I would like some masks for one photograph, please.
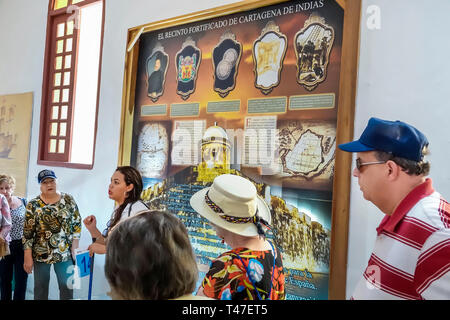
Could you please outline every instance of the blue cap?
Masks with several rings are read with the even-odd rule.
[[[52,178],[55,179],[57,178],[55,174],[52,170],[46,169],[41,171],[40,171],[38,175],[38,183],[40,183],[44,180],[48,178]]]
[[[428,141],[424,134],[409,124],[399,121],[392,121],[384,120],[372,117],[370,118],[367,126],[364,130],[359,140],[338,145],[341,150],[349,152],[363,152],[376,150],[393,154],[395,156],[419,162],[423,159],[423,150],[428,145]]]

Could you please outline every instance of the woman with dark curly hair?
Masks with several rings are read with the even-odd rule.
[[[140,197],[143,187],[142,177],[138,170],[130,166],[118,166],[113,175],[112,175],[108,190],[109,198],[116,201],[117,206],[114,210],[110,220],[108,221],[106,229],[101,233],[97,227],[96,217],[93,215],[86,217],[83,222],[93,238],[93,244],[89,246],[90,256],[94,253],[101,254],[106,254],[106,239],[111,229],[124,219],[131,217],[144,210],[149,209],[142,201]]]

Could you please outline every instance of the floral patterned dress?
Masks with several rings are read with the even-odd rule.
[[[285,300],[285,279],[282,262],[282,258],[278,249],[274,269],[273,264],[274,257],[271,250],[261,251],[255,251],[245,248],[236,248],[224,253],[214,260],[213,260],[209,270],[202,282],[203,291],[205,295],[211,298],[225,300],[257,300],[259,299],[251,280],[255,283],[260,296],[264,300],[269,299],[268,295],[270,291],[270,300]],[[270,286],[272,280],[272,290]]]

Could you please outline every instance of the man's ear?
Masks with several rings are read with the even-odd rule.
[[[390,160],[389,159],[386,163],[388,172],[388,176],[390,180],[393,180],[397,179],[399,175],[401,170],[400,166],[395,163],[394,161]]]

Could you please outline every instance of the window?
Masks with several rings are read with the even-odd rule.
[[[50,0],[47,28],[47,37],[44,68],[38,164],[83,168],[92,168],[94,155],[100,77],[101,55],[103,32],[104,0]]]

